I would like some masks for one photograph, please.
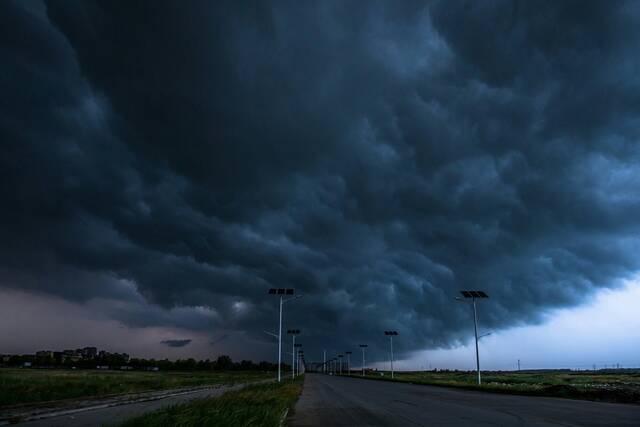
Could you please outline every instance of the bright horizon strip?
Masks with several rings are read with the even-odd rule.
[[[520,326],[505,330],[496,331],[480,340],[480,358],[482,370],[516,370],[518,358],[522,369],[574,369],[578,370],[610,368],[640,368],[640,318],[638,306],[640,302],[640,276],[616,289],[607,289],[596,292],[586,304],[576,307],[551,310],[545,315],[545,321],[538,325]],[[394,361],[394,367],[399,370],[444,369],[475,370],[475,352],[473,338],[473,324],[470,316],[469,323],[469,338],[466,345],[450,349],[427,350],[415,353],[412,357]],[[390,362],[384,361],[373,364],[376,368],[386,370]],[[479,322],[482,330],[483,307],[479,307]]]

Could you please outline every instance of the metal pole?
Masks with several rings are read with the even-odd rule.
[[[350,354],[347,354],[347,375],[351,376],[350,375]]]
[[[394,376],[393,359],[393,337],[391,334],[390,338],[391,354],[391,377],[393,380]]]
[[[478,337],[478,330],[477,326],[478,322],[477,318],[476,301],[475,297],[473,298],[474,320],[475,343],[476,351],[477,373],[477,379],[478,385],[481,385],[481,378],[479,358]]]
[[[292,379],[295,379],[296,366],[295,347],[295,334],[292,334],[293,338],[292,355]]]
[[[323,350],[323,373],[326,374],[326,350]]]
[[[279,325],[279,331],[278,336],[279,344],[278,349],[279,347],[278,360],[278,382],[282,381],[281,380],[281,361],[282,349],[281,351],[282,343],[282,317],[283,299],[281,295],[280,300],[280,304]]]
[[[365,347],[362,347],[362,375],[364,378],[365,374]]]

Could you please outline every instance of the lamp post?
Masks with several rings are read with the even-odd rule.
[[[397,336],[399,332],[395,331],[384,331],[384,334],[390,338],[390,356],[391,372],[391,376],[392,380],[394,378],[393,357],[393,336]]]
[[[338,355],[339,361],[339,375],[342,375],[342,361],[344,356],[341,354]]]
[[[268,290],[268,294],[273,295],[279,295],[279,319],[278,342],[278,382],[282,381],[281,380],[281,368],[282,346],[282,320],[283,304],[285,303],[301,297],[303,295],[299,295],[293,296],[295,292],[293,288],[271,288]],[[293,295],[290,297],[285,299],[284,296],[287,295]]]
[[[323,350],[323,373],[326,374],[326,362],[327,364],[326,357],[326,350]]]
[[[476,298],[484,299],[489,297],[485,292],[481,291],[460,291],[464,298],[472,300],[474,316],[474,327],[475,341],[476,357],[477,375],[477,379],[478,385],[481,385],[481,378],[479,357],[478,334],[478,322],[476,304]]]
[[[351,376],[350,375],[350,355],[353,353],[350,351],[346,351],[345,353],[347,356],[347,375]]]
[[[298,374],[299,372],[299,360],[302,344],[298,343],[299,344],[294,344],[294,347],[295,351],[294,351],[298,366]]]
[[[369,346],[366,344],[360,344],[359,347],[361,348],[362,352],[362,375],[364,378],[365,374],[365,349]]]
[[[298,329],[290,329],[286,332],[291,335],[292,335],[293,341],[292,339],[293,344],[292,351],[292,379],[295,379],[296,367],[296,362],[295,349],[296,345],[295,343],[296,335],[300,334],[300,330]]]
[[[301,361],[304,362],[304,352],[301,348],[298,352],[298,375],[299,375],[303,372],[302,370]]]

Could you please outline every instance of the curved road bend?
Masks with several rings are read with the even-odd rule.
[[[610,426],[640,426],[640,405],[604,403],[555,398],[507,395],[428,386],[349,378],[306,373],[304,389],[293,414],[289,416],[287,426],[295,427],[310,426]]]

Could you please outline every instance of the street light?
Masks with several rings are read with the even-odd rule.
[[[295,353],[295,357],[297,361],[298,365],[298,370],[299,368],[299,360],[302,344],[298,343],[299,344],[294,344],[294,348],[296,349],[294,353]]]
[[[350,377],[350,355],[353,353],[350,351],[346,351],[345,353],[347,356],[347,373]]]
[[[344,356],[341,354],[338,355],[339,361],[339,375],[342,375],[342,361]]]
[[[479,356],[478,337],[478,322],[476,306],[476,298],[484,299],[489,297],[485,292],[481,291],[459,291],[465,299],[471,299],[473,304],[474,318],[474,325],[475,341],[476,355],[477,375],[477,379],[478,385],[481,385],[481,378]]]
[[[390,338],[390,347],[391,353],[390,351],[391,360],[390,358],[391,364],[391,376],[392,380],[394,378],[393,357],[393,336],[397,336],[399,332],[395,331],[384,331],[384,334]]]
[[[302,372],[302,367],[301,362],[305,363],[304,362],[304,352],[301,348],[299,351],[298,349],[298,374],[299,376]]]
[[[362,375],[364,378],[365,374],[365,349],[369,346],[366,344],[360,344],[359,347],[361,348],[362,352]]]
[[[295,347],[296,346],[295,341],[296,335],[300,334],[300,330],[298,329],[289,329],[286,333],[292,335],[293,340],[292,357],[292,379],[295,379],[296,368],[296,364]]]
[[[280,300],[279,309],[279,320],[278,343],[278,382],[282,381],[281,380],[281,368],[282,346],[282,314],[283,304],[285,303],[301,297],[302,295],[293,296],[285,299],[284,298],[285,295],[294,295],[295,293],[294,288],[271,288],[268,290],[268,294],[273,295],[278,295]]]

